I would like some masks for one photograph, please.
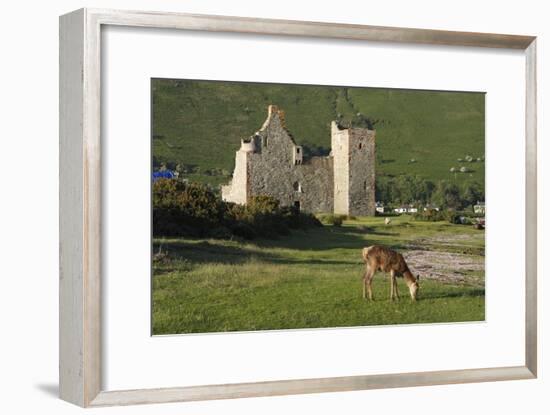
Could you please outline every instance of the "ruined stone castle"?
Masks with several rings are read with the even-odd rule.
[[[334,120],[331,124],[331,152],[329,156],[319,156],[304,158],[302,146],[297,145],[285,125],[284,112],[273,105],[269,105],[267,118],[260,130],[250,138],[241,140],[241,147],[236,153],[235,168],[231,182],[222,188],[222,196],[223,200],[245,205],[253,195],[268,195],[278,199],[283,206],[294,206],[303,211],[314,213],[320,212],[351,215],[375,215],[375,131],[364,128],[341,128]]]

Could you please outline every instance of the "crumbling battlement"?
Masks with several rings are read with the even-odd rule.
[[[308,212],[320,212],[356,215],[374,215],[375,209],[374,185],[375,173],[375,131],[362,128],[341,129],[334,121],[331,126],[331,142],[332,150],[329,156],[304,159],[302,147],[297,144],[285,124],[284,112],[274,105],[269,105],[267,118],[261,128],[249,138],[241,141],[241,148],[236,152],[235,167],[231,183],[222,187],[222,196],[224,200],[242,204],[246,204],[251,197],[257,195],[269,195],[278,199],[282,205],[291,205]]]

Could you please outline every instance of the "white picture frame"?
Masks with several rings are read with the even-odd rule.
[[[537,234],[536,153],[536,37],[528,36],[459,32],[292,21],[199,15],[83,9],[61,16],[60,25],[60,394],[62,399],[84,407],[153,403],[355,390],[535,378],[537,374],[537,286],[536,263]],[[131,390],[102,390],[101,275],[101,52],[101,29],[107,25],[275,35],[282,35],[420,44],[500,48],[520,50],[525,53],[526,97],[525,134],[526,140],[525,231],[525,364],[520,366],[324,378],[210,385]]]

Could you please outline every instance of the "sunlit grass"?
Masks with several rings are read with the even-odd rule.
[[[359,112],[377,122],[374,127],[376,131],[376,175],[419,175],[432,181],[445,180],[461,183],[468,180],[475,180],[484,186],[485,163],[476,159],[484,156],[485,98],[483,93],[405,90],[378,88],[347,88],[347,96],[343,87],[326,87],[303,85],[265,84],[175,80],[153,80],[153,153],[159,160],[191,165],[200,170],[186,177],[194,181],[209,183],[215,186],[228,182],[234,167],[235,151],[239,149],[241,139],[248,137],[260,128],[266,117],[268,104],[276,104],[285,111],[286,123],[298,144],[314,149],[320,147],[328,154],[330,147],[330,124],[339,114],[349,119]],[[468,167],[469,173],[451,174],[450,168]],[[208,169],[225,170],[225,175],[206,175]],[[475,161],[469,163],[457,161],[471,155]]]
[[[153,333],[159,334],[357,326],[418,323],[473,321],[484,320],[484,274],[472,272],[465,282],[453,284],[422,280],[419,299],[415,304],[409,300],[407,288],[402,280],[398,280],[401,298],[398,302],[389,302],[389,284],[387,276],[379,274],[375,277],[374,288],[375,301],[370,303],[362,299],[362,279],[361,247],[373,244],[383,244],[400,250],[406,256],[407,246],[433,237],[453,241],[460,238],[459,248],[446,242],[438,246],[426,246],[431,250],[443,249],[448,245],[469,255],[481,256],[484,248],[484,234],[469,227],[441,222],[415,222],[406,217],[393,218],[391,226],[384,226],[382,218],[362,218],[345,222],[343,227],[326,226],[305,232],[295,232],[281,239],[249,242],[222,240],[155,239],[154,244],[155,252],[163,252],[162,259],[153,263]]]

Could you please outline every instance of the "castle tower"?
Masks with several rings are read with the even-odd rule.
[[[235,167],[232,180],[230,184],[221,187],[222,200],[241,204],[246,204],[250,195],[249,174],[249,165],[250,155],[256,151],[256,147],[254,138],[247,140],[241,140],[241,148],[236,152],[235,163]]]
[[[365,216],[373,216],[375,212],[375,131],[364,128],[355,128],[341,129],[334,120],[331,125],[331,142],[334,171],[334,214]]]

